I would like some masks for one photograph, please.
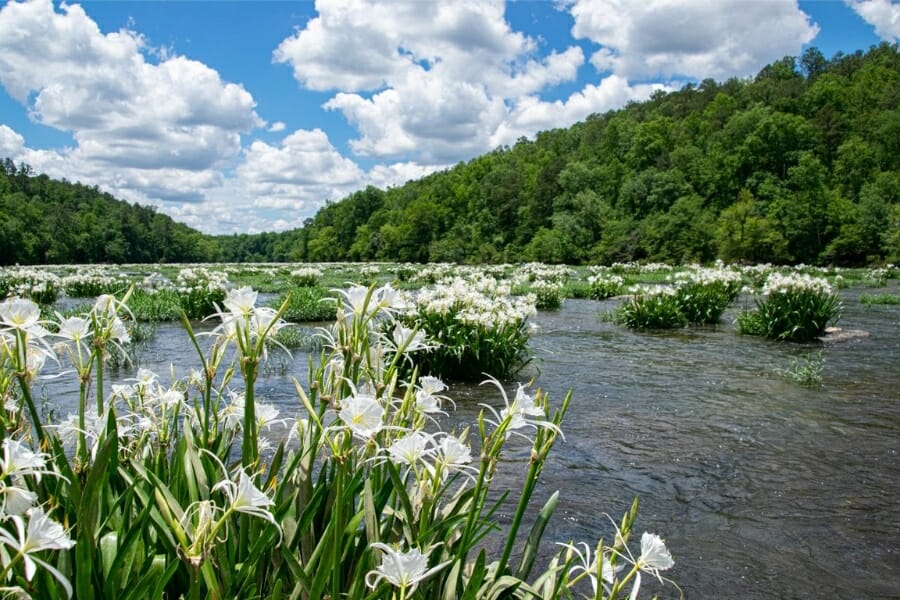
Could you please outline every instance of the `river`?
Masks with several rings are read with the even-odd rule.
[[[779,343],[738,335],[732,323],[741,301],[726,313],[719,326],[658,333],[632,331],[598,318],[599,313],[615,308],[616,301],[567,300],[560,311],[541,312],[533,319],[538,328],[530,343],[536,358],[518,378],[532,378],[558,402],[570,388],[574,398],[563,425],[565,440],[558,442],[541,478],[534,503],[539,504],[555,490],[562,491],[558,509],[545,534],[546,551],[553,551],[552,542],[611,540],[613,530],[606,513],[618,520],[636,495],[642,504],[635,531],[653,531],[666,539],[676,566],[665,574],[677,581],[687,598],[899,598],[900,586],[900,306],[863,306],[859,301],[860,289],[841,290],[844,307],[840,328],[866,332],[849,340],[809,344]],[[165,373],[173,362],[179,375],[197,361],[180,326],[163,324],[138,353],[140,365]],[[299,409],[290,375],[305,380],[307,355],[297,352],[292,359],[274,357],[259,381],[258,392],[290,417]],[[474,422],[480,402],[499,402],[496,388],[454,383],[449,392],[459,407],[448,419],[450,426]],[[796,362],[823,359],[821,386],[801,386],[782,373]],[[497,485],[515,487],[528,453],[522,448],[510,452]],[[652,587],[664,598],[678,598],[674,586]],[[511,516],[502,512],[498,517],[501,525]]]

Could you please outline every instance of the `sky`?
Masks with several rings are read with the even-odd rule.
[[[370,185],[385,189],[448,167],[548,129],[567,127],[590,116],[646,99],[656,90],[675,90],[692,81],[754,76],[764,65],[815,45],[828,58],[900,39],[900,2],[889,0],[517,0],[321,0],[314,2],[279,0],[110,1],[88,0],[78,3],[31,0],[0,3],[0,154],[50,176],[95,185],[121,199],[146,205],[204,232],[217,234],[279,231],[299,227],[323,205]]]

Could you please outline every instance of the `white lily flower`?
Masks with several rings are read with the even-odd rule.
[[[494,416],[497,421],[485,420],[498,428],[505,420],[509,419],[506,431],[506,438],[515,433],[522,436],[517,430],[528,427],[533,429],[544,428],[555,431],[565,439],[559,427],[550,421],[546,420],[546,414],[543,408],[537,405],[534,398],[526,394],[522,385],[518,387],[514,401],[510,402],[505,390],[500,382],[492,378],[481,383],[491,383],[499,389],[504,400],[505,406],[499,413],[489,405],[483,404]]]
[[[460,473],[467,477],[470,481],[474,481],[478,469],[471,465],[472,461],[471,449],[459,439],[453,435],[445,434],[436,445],[434,463],[434,468],[438,470],[442,481],[447,479],[449,473]]]
[[[441,379],[431,376],[422,376],[418,381],[419,388],[416,393],[416,407],[424,413],[429,414],[439,413],[444,414],[441,408],[442,401],[446,400],[455,406],[455,403],[449,398],[439,393],[447,389],[446,385]]]
[[[97,317],[112,317],[116,315],[118,301],[111,295],[107,294],[103,294],[98,296],[92,311]]]
[[[578,563],[569,570],[569,575],[580,572],[587,574],[590,580],[593,592],[591,597],[597,596],[599,582],[597,576],[598,573],[597,564],[598,559],[602,560],[600,571],[600,575],[604,584],[604,589],[608,589],[605,584],[614,584],[616,573],[622,569],[622,565],[613,568],[607,557],[595,554],[592,560],[590,547],[584,541],[579,544],[583,548],[583,552],[576,545],[569,543],[564,544],[560,543],[558,545],[562,546],[575,554],[578,558]]]
[[[351,313],[356,314],[361,313],[365,307],[366,298],[368,297],[368,288],[356,284],[345,290],[340,291],[344,297],[345,305]]]
[[[432,436],[422,431],[411,431],[406,435],[395,440],[387,450],[388,456],[392,462],[399,465],[403,464],[413,467],[420,461],[424,460],[431,452],[428,447],[434,441]]]
[[[235,316],[248,316],[253,312],[259,293],[247,285],[238,289],[230,290],[223,301],[223,305]]]
[[[23,488],[15,486],[0,486],[0,494],[2,494],[2,512],[6,515],[22,515],[36,504],[38,498],[35,493]]]
[[[14,550],[23,557],[26,581],[32,581],[38,565],[50,572],[52,576],[56,578],[65,589],[68,596],[72,597],[72,588],[67,578],[55,568],[33,554],[46,550],[64,550],[73,547],[75,542],[71,540],[62,525],[48,517],[39,506],[28,511],[28,520],[27,527],[22,517],[13,514],[8,517],[15,525],[17,538],[4,529],[0,529],[0,544],[4,544]]]
[[[58,326],[57,336],[78,343],[91,335],[91,324],[90,320],[80,317],[74,316],[60,320]]]
[[[5,438],[2,444],[3,456],[0,460],[0,477],[17,477],[25,475],[33,475],[38,482],[42,474],[54,473],[46,468],[47,455],[43,453],[37,453],[20,441],[10,438]]]
[[[14,297],[0,302],[0,322],[4,327],[4,329],[15,329],[24,331],[28,331],[40,324],[40,307],[33,301],[26,298]]]
[[[341,421],[356,435],[364,439],[372,437],[383,428],[384,409],[375,397],[369,394],[357,394],[341,401],[341,407],[338,415]]]
[[[239,473],[239,479],[237,483],[228,479],[221,481],[212,487],[211,491],[221,490],[228,497],[229,510],[256,517],[267,521],[276,527],[281,535],[281,528],[268,508],[274,505],[273,501],[254,485],[252,480],[242,469]]]
[[[425,332],[406,327],[399,323],[397,323],[394,328],[392,335],[394,347],[398,350],[403,349],[404,352],[409,353],[414,352],[428,348]]]
[[[670,569],[675,563],[665,544],[664,540],[658,535],[644,532],[641,539],[641,554],[637,560],[637,564],[639,568],[653,574],[661,580],[658,571]]]
[[[392,585],[408,593],[413,592],[421,582],[448,565],[451,561],[444,562],[428,570],[429,553],[423,554],[419,549],[414,548],[406,552],[402,552],[385,544],[376,542],[371,544],[371,548],[377,548],[383,552],[382,562],[378,567],[366,574],[366,584],[373,589],[382,581],[386,580]]]
[[[115,316],[109,328],[109,336],[111,340],[115,340],[123,344],[128,344],[131,340],[127,329],[123,321],[117,316]]]

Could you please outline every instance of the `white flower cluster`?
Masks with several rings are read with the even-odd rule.
[[[513,274],[512,278],[515,283],[520,283],[533,282],[541,280],[558,283],[562,283],[575,274],[575,271],[570,267],[563,265],[549,265],[541,263],[526,263],[518,266]]]
[[[377,276],[380,272],[381,269],[379,265],[375,264],[366,264],[359,268],[360,274],[364,276]]]
[[[161,291],[175,291],[175,286],[170,279],[158,272],[154,272],[147,275],[142,281],[140,285],[140,289],[149,294],[155,294]]]
[[[610,270],[620,273],[639,273],[643,274],[652,273],[666,273],[672,271],[674,266],[663,263],[648,263],[628,262],[624,263],[616,262],[610,266]]]
[[[184,293],[199,292],[205,291],[210,292],[223,292],[227,290],[228,284],[228,278],[224,271],[212,270],[202,267],[187,267],[180,270],[176,279],[176,285],[179,291]]]
[[[616,285],[620,286],[624,285],[624,278],[619,275],[606,272],[598,272],[588,276],[587,281],[591,286],[600,285]]]
[[[441,281],[438,285],[420,290],[415,299],[416,307],[414,312],[420,311],[444,314],[454,311],[461,322],[477,325],[490,329],[499,328],[520,323],[536,313],[536,298],[532,294],[516,297],[510,297],[510,282],[499,282],[494,278],[479,274],[469,279],[459,277]]]
[[[825,294],[832,294],[832,288],[826,279],[819,277],[814,277],[807,274],[790,273],[786,274],[774,272],[768,276],[761,293],[765,296],[775,293],[785,293],[803,291],[807,291]]]
[[[38,299],[55,299],[62,286],[62,279],[51,270],[35,267],[7,267],[0,270],[0,289],[6,288],[8,294]]]
[[[323,272],[319,268],[313,267],[300,267],[302,268],[295,269],[290,272],[291,276],[297,278],[318,278],[322,276]]]
[[[61,284],[66,294],[70,297],[95,297],[103,293],[109,293],[127,287],[128,278],[117,269],[112,272],[104,268],[95,266],[86,266],[73,273],[65,275],[62,279]]]
[[[667,277],[677,285],[686,284],[694,284],[709,285],[718,283],[735,286],[739,286],[742,280],[742,276],[739,272],[721,267],[713,268],[707,268],[695,266],[687,270],[677,272],[673,275]]]
[[[671,285],[663,285],[635,284],[628,289],[630,293],[648,298],[659,297],[663,296],[672,297],[676,296],[678,292],[677,288]]]
[[[0,526],[0,562],[5,573],[20,559],[24,565],[25,579],[29,582],[33,580],[39,566],[48,572],[63,586],[68,596],[72,597],[72,588],[67,578],[38,554],[44,551],[69,549],[75,544],[63,526],[46,513],[44,507],[37,505],[37,494],[30,490],[27,479],[39,482],[43,475],[59,476],[48,462],[48,455],[34,451],[24,443],[12,438],[5,438],[2,444],[2,457],[0,461],[0,522],[11,526],[12,531]],[[19,597],[31,597],[20,587],[5,587],[4,594]]]
[[[411,281],[433,283],[448,278],[453,277],[457,271],[457,266],[449,263],[431,263],[419,268],[411,278]]]

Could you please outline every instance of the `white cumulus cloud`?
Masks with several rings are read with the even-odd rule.
[[[336,199],[358,187],[365,174],[353,161],[343,157],[331,144],[324,131],[316,130],[298,130],[285,137],[277,146],[256,140],[245,151],[242,163],[237,168],[238,181],[256,200],[255,205],[272,208],[302,207],[311,203],[316,207],[329,199]]]
[[[799,8],[795,0],[769,0],[759,1],[737,0],[646,0],[639,2],[627,0],[568,0],[565,4],[574,19],[573,36],[589,40],[601,46],[591,58],[592,63],[600,72],[611,71],[632,80],[643,80],[660,76],[670,78],[724,78],[754,74],[763,66],[786,55],[798,55],[802,46],[817,36],[818,28]]]
[[[336,91],[323,108],[340,111],[360,135],[349,143],[354,153],[366,157],[437,166],[465,159],[492,149],[492,138],[505,124],[518,100],[575,79],[586,58],[576,45],[540,55],[538,41],[512,29],[505,17],[505,5],[502,1],[466,0],[450,3],[401,0],[393,2],[321,0],[316,4],[319,14],[275,49],[273,60],[291,65],[298,83],[307,89]]]
[[[155,201],[199,201],[205,189],[222,184],[221,167],[240,154],[242,134],[264,124],[255,112],[254,98],[240,85],[223,81],[216,71],[202,63],[180,56],[168,56],[155,65],[145,58],[146,42],[140,34],[125,29],[104,34],[80,6],[62,4],[58,12],[50,0],[33,0],[29,2],[8,2],[0,11],[0,82],[13,98],[23,104],[36,122],[72,133],[76,146],[56,154],[31,153],[36,167],[46,167],[52,174],[58,167],[69,178],[103,186],[128,198]]]
[[[9,158],[14,160],[19,157],[24,148],[24,138],[19,134],[8,126],[0,124],[0,158]]]
[[[891,0],[846,0],[846,3],[868,23],[874,27],[877,35],[884,41],[893,42],[900,40],[900,4]]]

